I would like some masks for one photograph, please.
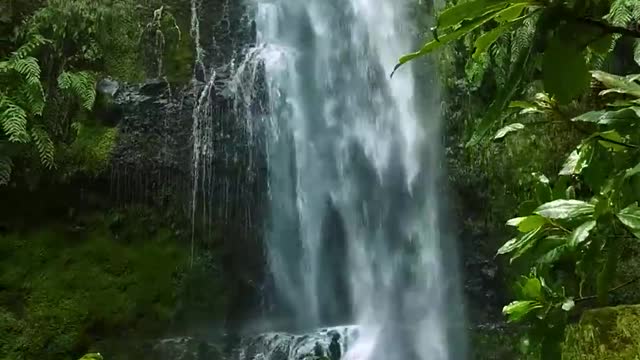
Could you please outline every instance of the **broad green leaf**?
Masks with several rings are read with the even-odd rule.
[[[640,85],[634,82],[632,78],[624,78],[626,77],[611,74],[601,71],[591,71],[592,77],[604,84],[608,89],[601,92],[601,96],[612,92],[632,95],[640,98]]]
[[[578,149],[573,151],[566,160],[559,174],[560,176],[569,175],[576,175],[581,173],[587,167],[588,167],[592,159],[593,153],[593,146],[589,142],[578,147]]]
[[[639,163],[634,167],[626,170],[624,177],[625,179],[628,178],[629,178],[640,173],[640,163]]]
[[[548,244],[549,250],[537,259],[538,264],[552,264],[556,262],[562,258],[562,257],[570,248],[567,243],[567,239],[562,237],[557,237],[557,240],[553,241],[551,236],[546,238],[542,240],[543,243],[549,242],[553,242],[550,246]]]
[[[545,91],[552,95],[561,103],[565,104],[582,94],[589,88],[590,80],[586,59],[581,49],[576,48],[574,44],[568,44],[557,35],[545,50],[543,58],[543,80]]]
[[[572,121],[588,122],[603,125],[612,125],[620,123],[636,123],[640,117],[640,107],[633,106],[631,107],[627,107],[619,110],[611,111],[604,111],[604,110],[588,112],[580,115],[572,119]]]
[[[526,298],[536,300],[540,298],[542,294],[541,292],[542,288],[540,280],[536,278],[528,278],[527,280],[521,288],[522,295]]]
[[[519,232],[527,233],[535,229],[544,225],[547,221],[545,218],[538,215],[530,215],[532,216],[521,217],[510,219],[507,223],[508,226],[512,226],[517,227]]]
[[[599,137],[603,139],[598,141],[599,144],[608,149],[615,151],[622,151],[627,149],[629,147],[626,145],[624,145],[625,141],[623,137],[615,130],[612,130],[600,133],[599,132]]]
[[[496,17],[496,21],[501,23],[510,22],[518,18],[522,13],[525,8],[532,5],[532,1],[522,1],[521,3],[513,2],[516,4],[509,7],[503,11]]]
[[[498,250],[497,254],[501,255],[513,252],[529,245],[535,241],[542,228],[541,226],[534,230],[524,234],[522,234],[515,238],[510,240],[506,243]]]
[[[391,76],[404,64],[410,61],[427,54],[452,41],[456,40],[479,27],[499,14],[499,7],[497,11],[491,11],[486,13],[482,16],[461,24],[459,28],[427,43],[418,51],[404,55],[400,58],[391,75]],[[483,0],[475,0],[479,2]]]
[[[473,0],[464,2],[446,9],[437,17],[437,27],[443,29],[456,25],[457,25],[465,20],[473,20],[490,12],[503,9],[509,6],[509,1],[505,0]]]
[[[593,214],[595,210],[595,206],[586,202],[577,200],[564,200],[555,200],[542,205],[535,210],[534,212],[549,219],[571,219],[583,216],[588,216]]]
[[[475,43],[475,51],[473,55],[473,59],[478,59],[483,53],[487,51],[494,42],[504,34],[510,31],[515,27],[522,25],[525,17],[524,18],[513,20],[520,15],[527,4],[517,4],[519,5],[512,6],[502,11],[496,15],[496,20],[504,23],[478,37]]]
[[[640,238],[640,208],[637,204],[633,204],[622,210],[617,214],[618,219],[626,226],[627,226],[632,233],[638,238]]]
[[[591,220],[582,224],[575,229],[572,233],[569,240],[569,245],[572,247],[577,247],[581,243],[588,238],[590,232],[596,225],[596,220]]]
[[[541,303],[537,301],[515,301],[503,307],[503,314],[508,316],[508,322],[519,321],[532,311],[544,307]]]
[[[524,129],[524,125],[520,123],[513,123],[511,124],[506,126],[502,128],[498,131],[494,137],[494,140],[496,140],[504,138],[508,133],[518,131]]]
[[[567,311],[567,312],[572,310],[575,306],[575,302],[574,302],[573,298],[567,298],[563,303],[561,307],[563,309],[561,310]]]
[[[544,232],[543,230],[543,226],[541,226],[527,233],[522,237],[523,241],[519,247],[514,250],[513,254],[510,259],[510,263],[512,263],[523,255],[531,250],[535,247],[542,236]]]

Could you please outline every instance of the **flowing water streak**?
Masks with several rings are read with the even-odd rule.
[[[403,68],[392,80],[388,75],[399,55],[412,49],[412,40],[407,28],[409,0],[259,0],[256,19],[268,93],[270,134],[268,143],[269,183],[271,217],[266,237],[267,254],[280,306],[293,316],[299,330],[354,320],[360,327],[359,339],[345,357],[349,359],[429,360],[458,360],[464,358],[464,346],[451,336],[460,323],[454,313],[462,312],[455,294],[455,267],[445,269],[442,252],[447,240],[440,228],[439,178],[440,154],[439,109],[433,106],[419,115],[415,102],[416,85],[410,67]],[[425,103],[438,103],[436,89],[425,95]]]

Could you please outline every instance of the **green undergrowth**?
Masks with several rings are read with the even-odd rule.
[[[134,220],[117,228],[99,216],[88,225],[72,227],[64,225],[47,225],[35,230],[0,235],[0,359],[77,359],[98,341],[124,337],[144,338],[156,336],[162,333],[174,315],[177,301],[177,285],[188,264],[188,250],[176,241],[171,231],[159,228],[153,231],[141,231]]]
[[[568,329],[564,347],[563,360],[633,360],[640,359],[640,305],[622,306],[596,309],[585,312],[578,324],[572,326]]]

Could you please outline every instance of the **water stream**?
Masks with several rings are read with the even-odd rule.
[[[442,186],[440,116],[437,86],[420,86],[409,65],[390,79],[389,74],[399,56],[415,46],[411,26],[413,0],[251,0],[250,12],[254,12],[256,42],[241,50],[240,60],[217,67],[205,67],[205,52],[200,45],[199,14],[201,0],[192,0],[192,31],[198,49],[195,76],[202,84],[193,114],[194,124],[192,218],[208,219],[211,183],[227,179],[215,173],[216,144],[227,135],[214,120],[219,115],[212,101],[216,95],[234,100],[228,111],[244,134],[236,140],[267,155],[268,215],[263,235],[268,266],[270,308],[267,321],[273,331],[245,339],[239,359],[297,360],[321,347],[325,352],[337,338],[343,360],[461,360],[465,358],[464,315],[458,292],[455,246],[442,227],[445,192]],[[254,161],[250,155],[242,165],[250,170]],[[224,164],[238,163],[233,157],[225,156]]]
[[[439,109],[432,106],[425,111],[418,103],[437,104],[437,89],[417,97],[415,78],[410,68],[403,69],[391,80],[388,75],[399,56],[412,48],[408,0],[274,0],[258,2],[256,19],[259,45],[262,51],[269,102],[267,122],[270,214],[266,237],[266,249],[276,294],[276,302],[291,321],[289,328],[301,332],[329,325],[358,324],[358,335],[342,358],[400,360],[420,359],[441,360],[464,358],[462,306],[456,295],[456,272],[453,254],[441,226],[443,192],[440,186],[441,143]]]

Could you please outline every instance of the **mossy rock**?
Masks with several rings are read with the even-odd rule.
[[[115,358],[109,349],[94,349],[97,341],[112,338],[151,338],[161,335],[172,319],[177,301],[176,281],[188,264],[188,250],[173,238],[170,231],[159,229],[153,232],[129,232],[138,235],[136,239],[115,238],[105,222],[97,222],[80,231],[59,225],[47,225],[36,231],[0,235],[0,359],[28,359],[75,360],[88,351],[100,350],[108,358]],[[133,222],[129,226],[140,227]]]
[[[590,310],[584,313],[579,323],[568,328],[563,351],[563,360],[635,360],[640,359],[640,305],[628,305]]]

